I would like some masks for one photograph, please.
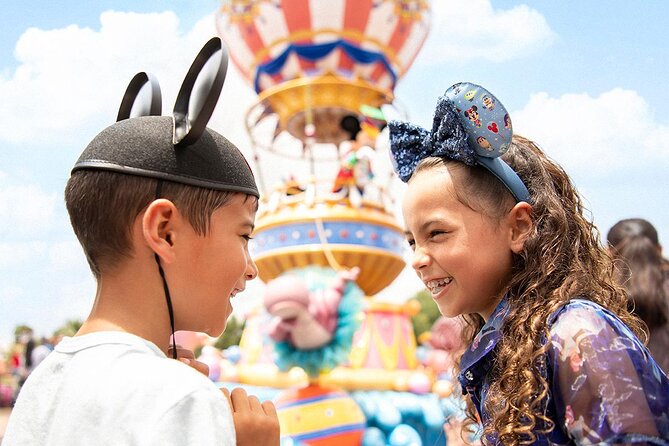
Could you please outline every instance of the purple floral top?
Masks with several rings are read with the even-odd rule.
[[[651,357],[647,350],[626,325],[605,308],[586,300],[574,299],[553,314],[548,321],[551,338],[544,372],[550,384],[547,414],[555,423],[555,428],[548,434],[537,434],[536,445],[563,444],[592,445],[629,444],[669,445],[669,380]],[[469,394],[484,422],[490,418],[482,409],[489,389],[488,374],[494,360],[495,348],[501,336],[501,330],[508,308],[505,298],[478,334],[462,358],[459,380],[465,394]]]

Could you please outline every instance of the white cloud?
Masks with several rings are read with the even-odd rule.
[[[615,88],[596,97],[585,94],[565,94],[555,99],[544,92],[533,94],[524,109],[512,113],[514,130],[538,142],[547,152],[570,172],[612,176],[620,172],[623,168],[629,171],[640,168],[658,169],[669,164],[669,128],[665,123],[657,122],[649,105],[637,92]]]
[[[4,286],[0,288],[0,301],[6,309],[8,306],[14,304],[21,298],[25,295],[25,291],[23,288],[16,286]]]
[[[31,241],[27,242],[0,242],[0,268],[4,270],[10,267],[16,268],[25,265],[36,265],[37,263],[48,250],[48,243],[39,241]],[[8,282],[4,281],[4,286]],[[11,279],[9,276],[7,280]]]
[[[424,47],[419,56],[419,60],[424,64],[463,63],[478,60],[496,62],[502,62],[520,58],[536,52],[550,45],[557,37],[541,14],[525,5],[519,5],[507,10],[493,9],[490,0],[440,0],[431,3],[432,11],[431,29]]]
[[[0,177],[0,215],[0,231],[6,237],[10,234],[30,234],[47,229],[53,222],[57,202],[59,198],[55,192],[46,192],[34,184],[15,184],[9,181],[10,177]]]
[[[123,93],[128,82],[137,71],[149,71],[158,77],[163,94],[163,115],[171,112],[178,89],[189,66],[197,52],[207,39],[216,35],[213,15],[203,18],[185,35],[179,29],[179,20],[173,12],[144,14],[107,11],[100,16],[101,28],[97,30],[71,25],[65,28],[50,30],[31,28],[24,32],[17,43],[15,53],[20,65],[9,77],[0,79],[0,138],[12,143],[35,143],[48,146],[58,142],[62,145],[75,143],[83,148],[88,139],[113,122]],[[231,68],[221,102],[226,106],[220,106],[212,122],[223,121],[235,117],[235,129],[244,110],[238,108],[250,103],[255,95],[249,87],[243,85],[236,71]]]
[[[73,234],[71,240],[58,242],[50,244],[48,251],[49,265],[50,271],[58,273],[69,271],[73,271],[77,272],[86,271],[88,267],[83,250]]]

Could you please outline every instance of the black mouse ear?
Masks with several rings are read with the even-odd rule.
[[[160,87],[157,78],[150,73],[140,72],[133,77],[128,86],[123,97],[118,113],[116,122],[127,119],[132,115],[137,116],[160,116],[162,112],[162,99]],[[136,103],[138,97],[144,88],[148,88],[149,98],[137,104]]]
[[[173,113],[174,122],[173,137],[173,144],[187,146],[197,141],[205,130],[208,122],[214,110],[224,83],[228,65],[228,53],[220,38],[214,37],[207,42],[198,54],[186,75],[177,96]],[[191,95],[195,89],[195,94],[191,102]]]
[[[358,117],[354,115],[347,115],[342,118],[340,122],[340,126],[344,131],[350,135],[351,140],[355,139],[357,134],[360,132],[361,128],[360,122]]]

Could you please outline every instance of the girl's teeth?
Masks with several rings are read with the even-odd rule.
[[[450,284],[452,280],[452,278],[447,278],[449,279],[445,279],[436,281],[431,281],[428,285],[428,289],[430,290],[431,294],[435,295],[440,293],[446,285]]]

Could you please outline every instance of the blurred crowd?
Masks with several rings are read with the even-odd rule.
[[[27,328],[16,333],[14,342],[4,350],[0,346],[0,407],[11,407],[13,404],[23,384],[29,375],[47,356],[52,351],[54,346],[59,342],[61,335],[56,335],[49,337],[35,337],[33,331]]]

